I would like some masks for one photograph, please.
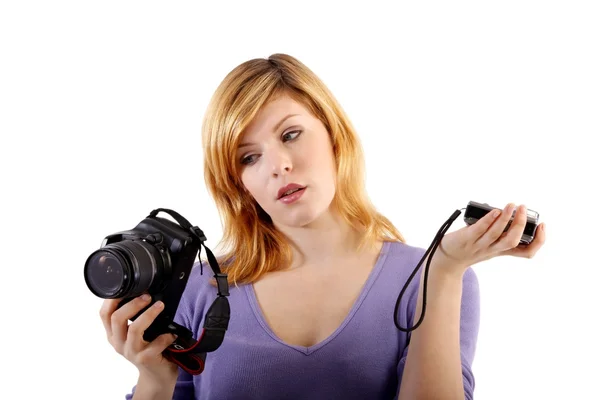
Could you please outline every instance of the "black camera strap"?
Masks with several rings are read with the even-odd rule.
[[[200,257],[203,246],[206,252],[208,261],[217,283],[218,295],[206,313],[203,329],[198,340],[194,339],[193,334],[189,329],[174,322],[169,323],[168,329],[177,336],[175,342],[164,351],[163,355],[189,373],[195,376],[203,372],[206,358],[206,353],[214,351],[222,344],[230,320],[230,308],[228,299],[229,293],[229,285],[227,279],[227,274],[222,273],[215,256],[212,252],[204,243],[207,239],[202,230],[196,226],[192,226],[186,219],[176,212],[169,209],[160,208],[152,211],[149,216],[153,218],[161,211],[169,214],[185,229],[191,232],[193,240],[198,248],[198,258],[200,262],[201,274],[203,274]]]
[[[452,224],[461,213],[461,210],[456,210],[446,222],[442,225],[431,244],[409,277],[401,291],[397,299],[394,312],[394,322],[396,326],[400,331],[409,333],[417,328],[423,321],[426,309],[427,286],[429,271],[433,255],[440,244],[445,234]],[[409,287],[409,284],[417,273],[423,262],[427,257],[427,261],[424,273],[424,280],[421,315],[417,323],[412,327],[408,328],[404,328],[399,325],[398,318],[398,312],[402,296]]]

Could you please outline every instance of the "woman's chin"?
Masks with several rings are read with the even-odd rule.
[[[297,210],[291,211],[282,216],[277,220],[277,224],[293,228],[308,227],[315,224],[328,210],[326,209],[321,212],[315,210],[305,209],[303,210]]]

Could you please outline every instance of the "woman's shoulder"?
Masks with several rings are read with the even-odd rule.
[[[211,283],[215,274],[207,261],[200,262],[196,261],[191,268],[189,276],[178,306],[177,317],[185,326],[198,328],[203,321],[205,314],[218,297],[218,289],[216,285]],[[239,292],[241,285],[236,286],[228,285],[229,294],[227,297],[228,301],[239,301],[240,294]]]
[[[385,269],[389,269],[386,267],[392,267],[392,269],[399,272],[410,269],[411,272],[424,256],[426,249],[400,241],[388,241],[383,244],[380,257],[384,265]]]
[[[382,252],[383,264],[382,273],[384,276],[384,280],[405,282],[412,275],[419,264],[421,264],[411,281],[410,285],[417,289],[420,277],[424,272],[426,268],[429,255],[424,258],[427,249],[422,247],[397,241],[387,242],[387,249],[384,245],[385,252]],[[477,274],[472,267],[466,270],[463,276],[463,289],[477,296],[479,291],[479,284]]]
[[[215,274],[208,262],[203,260],[202,262],[196,261],[193,265],[184,291],[184,295],[187,300],[194,299],[199,300],[203,298],[209,298],[214,299],[218,294],[217,286],[211,283],[214,279]],[[229,290],[232,290],[231,285],[229,285]]]

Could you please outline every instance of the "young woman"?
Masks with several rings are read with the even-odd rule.
[[[479,325],[479,289],[472,265],[499,255],[532,257],[544,243],[543,223],[530,246],[518,245],[526,221],[525,206],[519,207],[509,230],[503,233],[516,207],[511,203],[497,216],[490,213],[475,224],[445,235],[432,259],[427,284],[426,317],[417,329],[407,333],[398,329],[393,318],[399,293],[426,250],[408,245],[393,224],[376,210],[365,193],[362,150],[354,127],[330,91],[310,69],[290,55],[276,54],[266,59],[251,59],[232,70],[217,89],[206,112],[203,130],[205,181],[222,216],[227,251],[218,259],[230,282],[231,319],[222,346],[207,355],[204,372],[193,377],[160,355],[175,339],[168,333],[148,344],[141,336],[161,310],[160,301],[129,326],[127,321],[149,303],[143,296],[116,310],[118,300],[105,300],[100,313],[111,345],[139,369],[139,379],[128,399],[371,399],[472,399],[475,381],[472,370]],[[191,330],[197,339],[204,322],[203,318],[218,290],[195,265],[177,312],[176,321]],[[412,327],[421,314],[424,264],[402,298],[396,318],[403,327]]]

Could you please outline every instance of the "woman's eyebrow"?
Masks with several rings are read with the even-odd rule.
[[[272,131],[275,132],[279,129],[282,124],[289,118],[300,115],[301,114],[288,114],[288,115],[281,119],[274,127]],[[238,145],[238,149],[244,147],[250,146],[254,144],[252,143],[246,142]]]

